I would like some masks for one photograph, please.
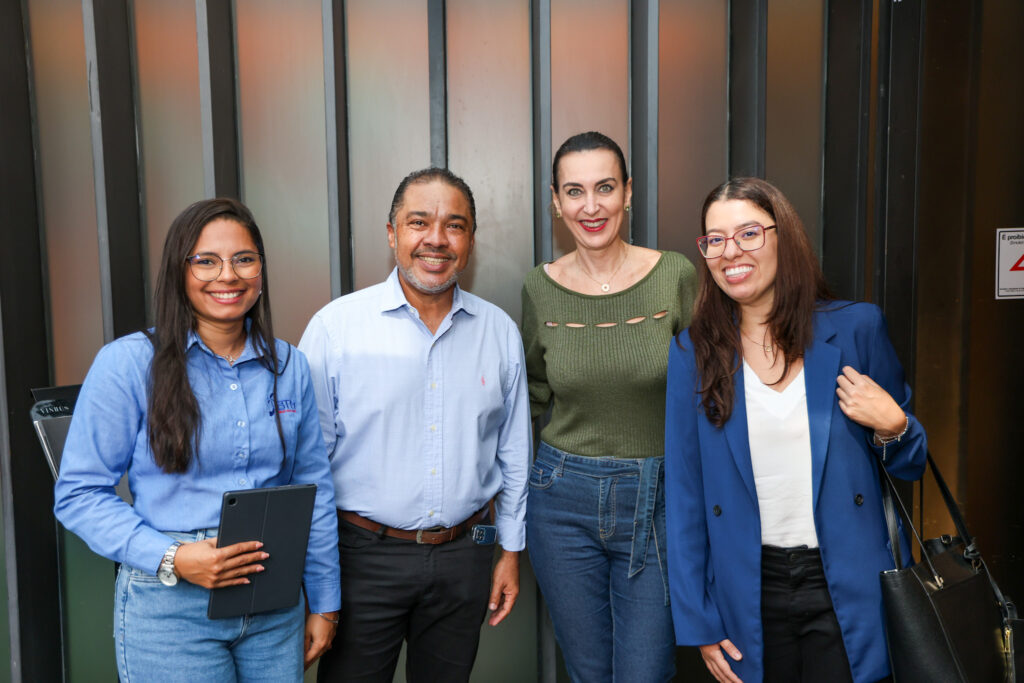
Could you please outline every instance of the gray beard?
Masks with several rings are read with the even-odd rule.
[[[440,284],[435,286],[429,286],[421,281],[400,263],[395,254],[395,262],[404,280],[415,289],[426,294],[439,294],[446,291],[456,284],[460,276],[462,271],[455,271],[447,280]]]

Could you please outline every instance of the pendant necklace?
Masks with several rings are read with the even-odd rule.
[[[745,333],[740,329],[741,335],[749,341],[762,347],[762,349],[765,355],[773,352],[775,347],[774,342],[770,342],[766,343],[765,341],[758,342]],[[764,336],[767,337],[767,330]]]
[[[606,293],[610,291],[610,284],[624,264],[628,257],[629,249],[628,245],[625,245],[623,256],[618,265],[606,282],[603,283],[593,277],[583,265],[578,255],[576,263],[579,268],[584,274],[598,285],[603,293]]]
[[[233,355],[230,353],[221,353],[214,351],[212,352],[217,356],[222,358],[227,361],[232,367],[244,351],[245,345],[245,337],[243,337],[242,344],[242,350],[238,352],[238,355]]]

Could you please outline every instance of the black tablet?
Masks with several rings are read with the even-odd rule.
[[[211,590],[208,606],[208,617],[212,619],[234,617],[291,607],[298,603],[317,486],[313,484],[307,484],[224,492],[217,542],[218,547],[254,540],[263,542],[263,550],[270,556],[261,562],[265,571],[248,575],[250,583]]]

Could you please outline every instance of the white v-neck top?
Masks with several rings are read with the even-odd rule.
[[[803,367],[782,393],[764,384],[745,360],[743,366],[749,442],[754,479],[760,514],[762,545],[789,547],[804,545],[814,549],[819,546],[813,516],[812,485],[812,467],[805,379]]]

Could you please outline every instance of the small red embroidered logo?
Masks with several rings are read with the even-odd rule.
[[[485,379],[483,375],[481,377],[481,385],[484,386],[486,385]]]

